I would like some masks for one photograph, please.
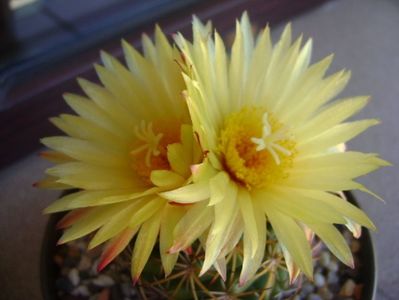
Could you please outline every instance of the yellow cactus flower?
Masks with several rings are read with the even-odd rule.
[[[227,51],[219,34],[204,36],[202,26],[198,20],[193,21],[194,38],[193,44],[178,34],[175,39],[186,61],[185,80],[187,87],[185,94],[195,133],[206,156],[203,162],[193,167],[193,183],[175,190],[161,193],[164,197],[182,204],[194,204],[187,213],[191,222],[181,221],[175,230],[175,243],[171,251],[181,250],[196,238],[207,232],[205,247],[206,254],[201,273],[205,272],[213,265],[222,271],[225,257],[243,236],[243,264],[240,277],[241,284],[246,283],[257,270],[262,262],[265,246],[267,221],[271,224],[285,256],[292,278],[297,267],[308,276],[313,277],[311,250],[306,234],[309,229],[322,239],[332,252],[347,265],[352,266],[353,261],[350,249],[334,224],[345,224],[352,227],[356,223],[374,230],[374,225],[363,212],[332,192],[355,189],[370,192],[353,179],[389,164],[375,155],[352,151],[344,152],[338,151],[339,145],[353,138],[371,126],[378,124],[377,119],[343,122],[367,105],[368,97],[357,97],[337,100],[327,105],[346,86],[351,73],[343,70],[328,76],[324,75],[332,60],[332,56],[310,65],[312,45],[311,38],[302,46],[302,36],[291,43],[291,26],[287,25],[278,42],[272,45],[268,26],[257,35],[253,35],[248,17],[244,12],[241,21],[237,21],[235,39],[231,49]]]
[[[66,230],[58,243],[64,243],[96,231],[89,245],[90,249],[107,241],[99,267],[103,268],[110,262],[126,247],[133,237],[137,234],[132,257],[132,277],[137,280],[147,261],[159,235],[160,252],[165,273],[170,274],[178,256],[167,251],[172,246],[174,225],[184,216],[186,208],[180,205],[174,205],[158,194],[190,183],[190,165],[201,162],[202,154],[193,136],[191,123],[185,101],[181,94],[185,87],[179,64],[180,58],[179,51],[169,43],[159,27],[155,31],[155,44],[145,34],[142,40],[144,56],[124,41],[123,48],[128,68],[124,67],[119,61],[104,52],[100,53],[103,65],[96,65],[95,69],[103,86],[81,79],[77,80],[87,97],[70,94],[65,95],[65,100],[78,115],[64,114],[50,120],[68,136],[45,137],[41,142],[52,150],[44,152],[43,156],[57,164],[46,171],[47,177],[38,183],[39,187],[80,190],[60,198],[46,209],[46,213],[70,211],[58,225]]]

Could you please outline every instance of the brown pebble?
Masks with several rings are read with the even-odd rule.
[[[356,284],[352,279],[347,279],[349,280],[346,280],[340,291],[339,295],[345,297],[349,297],[353,295],[355,290]]]
[[[109,300],[110,296],[110,290],[108,289],[103,289],[99,295],[98,294],[97,300]]]
[[[361,245],[359,241],[357,240],[353,240],[350,245],[350,246],[352,253],[358,253],[360,251]]]
[[[54,261],[58,266],[62,266],[63,265],[63,261],[64,261],[63,257],[59,255],[55,255],[53,261],[54,259]]]
[[[357,300],[361,300],[362,298],[363,284],[357,284],[354,291],[354,299]]]
[[[79,248],[75,247],[70,247],[68,250],[68,256],[73,257],[79,257],[81,255],[80,252]]]

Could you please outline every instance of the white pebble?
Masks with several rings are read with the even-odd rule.
[[[301,295],[304,296],[305,296],[313,292],[314,290],[314,286],[312,284],[308,283],[304,283],[304,284],[301,289]]]
[[[106,275],[102,274],[97,278],[93,279],[92,282],[93,284],[102,287],[112,287],[110,286],[114,285],[114,280],[110,277]]]
[[[90,291],[89,291],[87,286],[82,285],[78,287],[73,290],[71,294],[74,296],[79,296],[86,297],[90,296]]]
[[[97,275],[98,273],[97,269],[98,267],[99,261],[98,259],[94,261],[91,268],[90,273],[92,275]]]
[[[79,271],[75,268],[74,268],[70,270],[68,274],[68,277],[71,283],[75,286],[77,286],[79,283],[80,279],[79,275]]]
[[[333,285],[338,283],[339,282],[339,278],[336,272],[329,272],[327,276],[327,280],[328,284],[329,284]]]
[[[320,262],[321,266],[322,266],[327,268],[330,263],[331,259],[330,254],[327,252],[322,252],[320,256]]]
[[[318,287],[320,288],[324,286],[325,284],[325,279],[323,275],[319,273],[316,273],[314,276],[314,284]]]
[[[305,299],[310,300],[323,300],[319,295],[315,294],[311,294]]]
[[[339,268],[338,263],[334,261],[330,261],[329,266],[328,264],[328,269],[333,272],[337,272]]]

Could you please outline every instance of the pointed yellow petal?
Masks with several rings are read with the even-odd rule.
[[[361,237],[362,229],[361,225],[360,225],[357,223],[348,218],[347,219],[347,223],[345,225],[348,229],[353,235],[357,239]]]
[[[140,208],[133,216],[132,214],[129,222],[128,223],[128,227],[133,228],[140,225],[155,214],[157,212],[161,209],[167,204],[165,200],[159,197],[156,197],[152,199],[146,199],[144,206],[140,207]]]
[[[107,190],[103,191],[81,191],[66,195],[60,198],[47,207],[44,211],[46,213],[52,213],[79,208],[94,206],[103,205],[120,202],[127,200],[133,199],[132,194],[125,190]],[[115,200],[117,196],[119,201],[112,202],[108,200],[111,196]]]
[[[272,207],[276,210],[299,221],[306,223],[318,222],[322,222],[342,224],[346,222],[342,215],[338,212],[332,209],[329,205],[314,198],[299,194],[286,189],[285,187],[275,187],[262,191],[257,191],[254,196],[268,207]]]
[[[226,193],[224,199],[220,202],[215,205],[214,208],[215,217],[206,242],[205,258],[200,274],[200,276],[204,274],[214,263],[219,255],[223,247],[223,243],[226,232],[228,232],[234,223],[233,221],[236,217],[238,213],[238,209],[236,197],[237,197],[237,187],[234,183],[230,182],[228,189],[226,189]]]
[[[164,198],[174,202],[181,203],[193,203],[205,200],[210,197],[209,182],[197,182],[199,183],[194,183],[171,191],[165,192],[160,193],[160,196],[164,197]]]
[[[177,207],[169,205],[166,205],[164,211],[161,222],[160,229],[160,235],[159,242],[161,259],[165,274],[165,278],[171,273],[176,263],[178,257],[178,253],[174,253],[170,254],[168,250],[172,247],[174,240],[173,232],[177,224],[181,220],[186,210],[182,207]]]
[[[204,231],[208,228],[212,221],[213,217],[213,209],[207,206],[207,202],[200,202],[191,206],[176,226],[174,232],[174,237],[175,241],[173,246],[170,250],[171,254],[177,252],[188,247],[198,238],[202,235]]]
[[[81,209],[76,209],[69,212],[63,217],[58,222],[56,226],[57,229],[64,229],[71,226],[79,220],[83,218],[90,212],[94,209],[92,208],[79,208]]]
[[[221,256],[217,258],[214,264],[214,266],[217,271],[221,277],[223,281],[226,281],[226,272],[227,274],[226,267],[226,260],[224,256]]]
[[[110,118],[124,130],[127,135],[129,130],[137,122],[130,112],[118,102],[118,98],[115,97],[108,89],[81,78],[77,81],[84,91],[97,105],[103,109]],[[106,71],[110,76],[110,72],[100,66],[96,66],[96,70],[101,73]],[[117,61],[109,56],[108,59]],[[122,72],[116,72],[114,74],[119,74]],[[112,80],[115,80],[115,76]],[[109,78],[107,75],[107,81]],[[125,68],[123,67],[120,65],[121,68]],[[124,71],[128,72],[127,70]]]
[[[300,270],[295,263],[291,255],[284,245],[280,244],[281,249],[282,249],[285,261],[288,271],[290,280],[290,284],[293,284],[296,280],[300,274]]]
[[[303,126],[296,130],[296,138],[299,140],[309,139],[312,136],[314,136],[344,121],[348,118],[352,116],[363,108],[368,103],[369,97],[367,96],[358,96],[360,97],[355,97],[338,100],[332,105],[326,108],[318,114]]]
[[[253,204],[252,205],[253,200],[248,192],[244,188],[239,188],[237,198],[240,207],[241,213],[244,223],[246,229],[245,231],[248,236],[249,234],[249,239],[251,242],[252,255],[254,255],[257,250],[258,246],[258,236],[257,227],[254,209]]]
[[[91,240],[88,246],[89,250],[112,238],[128,227],[129,220],[134,217],[135,213],[141,209],[147,199],[141,199],[135,201],[128,206],[124,209],[114,215],[99,229],[95,235]],[[140,224],[134,227],[129,227],[138,230]]]
[[[354,268],[354,263],[351,251],[344,238],[340,232],[332,225],[318,223],[314,223],[308,225],[321,239],[335,256],[348,266]]]
[[[115,167],[119,167],[123,168],[130,164],[128,160],[123,153],[118,153],[97,144],[90,142],[74,138],[62,136],[57,136],[55,137],[49,137],[41,139],[41,142],[48,147],[64,154],[74,159],[88,163],[102,166]]]
[[[274,209],[274,208],[268,205],[264,205],[264,208],[267,215],[275,233],[279,242],[283,244],[292,256],[293,259],[298,266],[304,273],[310,280],[313,276],[313,269],[310,245],[309,244],[302,229],[299,226],[291,217],[288,217]]]
[[[315,199],[317,201],[322,202],[330,206],[330,210],[334,210],[341,214],[345,217],[351,219],[365,227],[375,230],[375,226],[372,222],[363,211],[348,202],[340,197],[330,193],[322,191],[310,190],[292,189],[288,189],[289,192],[296,195],[303,195],[304,197],[311,198]]]
[[[33,187],[50,189],[59,190],[63,190],[72,189],[75,187],[57,182],[58,178],[56,177],[50,176],[46,176],[37,182],[33,183]]]
[[[109,218],[121,210],[125,209],[127,205],[126,203],[110,205],[94,208],[83,217],[76,222],[69,228],[65,230],[63,234],[58,243],[62,244],[81,237],[90,233],[97,229],[106,223]]]
[[[57,151],[53,151],[47,150],[48,151],[43,151],[39,153],[39,156],[53,163],[64,163],[72,160],[72,158],[64,154]]]
[[[129,141],[114,134],[108,130],[102,127],[97,125],[92,121],[83,118],[78,116],[66,114],[63,114],[59,117],[50,119],[51,122],[57,127],[63,131],[68,135],[72,137],[84,140],[91,141],[95,142],[95,143],[117,151],[127,151]]]
[[[131,272],[133,281],[137,281],[145,265],[146,264],[156,242],[160,227],[160,223],[162,211],[160,210],[144,223],[141,228],[137,237],[132,257]]]
[[[249,232],[250,228],[245,227],[244,236],[244,253],[243,264],[240,276],[239,282],[241,286],[245,285],[248,280],[250,280],[257,271],[262,263],[265,252],[266,240],[266,228],[267,220],[262,208],[258,200],[253,199],[254,213],[254,219],[255,219],[258,244],[255,252],[252,248],[251,233]]]
[[[83,118],[92,122],[98,126],[102,128],[123,139],[126,139],[126,134],[121,127],[114,123],[106,113],[97,106],[94,102],[90,101],[86,98],[77,95],[71,94],[65,94],[64,97],[65,100],[72,109]]]
[[[119,168],[112,168],[101,166],[97,166],[80,162],[72,162],[58,165],[46,170],[46,173],[52,176],[59,177],[58,182],[84,189],[91,190],[116,189],[136,189],[136,183],[140,181],[133,172],[127,168],[123,169]]]
[[[357,152],[344,152],[342,153],[332,153],[325,155],[304,158],[296,161],[295,166],[292,170],[290,176],[297,177],[317,177],[324,176],[327,180],[326,176],[337,177],[338,175],[344,178],[351,179],[367,174],[383,166],[388,166],[389,163],[379,158],[374,154],[368,154]]]
[[[307,155],[320,152],[325,152],[327,149],[352,139],[370,127],[379,124],[379,120],[371,119],[369,120],[364,120],[351,122],[347,123],[343,123],[335,126],[319,135],[307,141],[301,141],[297,146],[298,151]]]

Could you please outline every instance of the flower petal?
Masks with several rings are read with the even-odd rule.
[[[164,197],[164,198],[174,202],[181,203],[193,203],[205,200],[210,197],[210,193],[209,186],[208,182],[197,182],[199,183],[194,183],[174,190],[160,193],[160,196]]]
[[[261,201],[266,207],[272,207],[279,212],[304,223],[321,222],[344,224],[346,221],[340,213],[334,210],[327,204],[312,197],[306,197],[305,195],[292,193],[292,192],[284,187],[274,187],[267,190],[259,191],[255,193],[255,197]]]
[[[44,210],[44,213],[51,213],[74,209],[79,208],[87,207],[98,206],[117,203],[132,200],[149,195],[154,194],[160,190],[157,188],[153,188],[140,192],[135,192],[127,190],[120,190],[80,191],[75,193],[69,194],[58,199],[50,205]]]
[[[161,260],[165,273],[165,277],[169,276],[173,269],[178,257],[178,253],[169,253],[169,249],[173,246],[174,237],[173,232],[177,224],[181,219],[185,213],[185,209],[181,207],[173,207],[169,205],[166,205],[164,211],[161,221],[160,230],[160,236],[159,240]]]
[[[290,253],[293,259],[300,269],[304,272],[307,277],[311,279],[313,276],[313,269],[310,245],[309,244],[303,231],[297,223],[290,217],[286,216],[275,209],[271,206],[267,205],[264,205],[265,212],[268,217],[271,224],[279,242],[283,244]]]
[[[112,216],[117,212],[124,209],[127,205],[126,203],[116,204],[98,207],[92,209],[83,217],[73,224],[70,228],[66,229],[57,244],[62,244],[73,240],[79,238],[92,232],[100,227],[106,223],[108,219]]]
[[[71,158],[91,164],[99,165],[100,166],[125,168],[129,163],[126,157],[122,153],[118,153],[113,150],[107,148],[94,143],[74,138],[61,136],[57,136],[53,137],[49,137],[41,139],[41,142],[48,147],[66,155]]]
[[[160,223],[162,211],[160,210],[156,213],[142,225],[136,240],[134,249],[132,257],[131,272],[132,276],[134,282],[137,281],[145,265],[146,264],[155,244],[159,231],[160,227]]]
[[[212,208],[208,207],[206,202],[200,202],[191,206],[176,226],[174,230],[174,244],[168,252],[174,253],[187,248],[189,246],[208,228],[212,221],[213,217],[213,212]]]
[[[244,251],[243,264],[240,276],[239,282],[240,286],[245,285],[248,280],[256,273],[261,265],[263,258],[265,254],[266,238],[266,228],[267,220],[264,212],[260,203],[255,199],[250,199],[254,201],[253,205],[254,207],[254,217],[256,225],[257,238],[258,240],[257,247],[255,251],[253,249],[253,243],[251,240],[251,235],[250,228],[245,227],[244,234]]]
[[[226,190],[229,186],[229,176],[224,172],[219,172],[218,174],[211,178],[209,182],[210,194],[210,200],[208,206],[212,206],[222,201],[225,196],[227,191]]]
[[[258,246],[258,239],[259,235],[257,231],[257,227],[255,213],[253,205],[253,200],[250,195],[248,191],[244,190],[243,188],[239,188],[238,191],[237,200],[239,204],[241,212],[241,215],[243,219],[246,230],[245,231],[248,236],[249,234],[249,240],[251,241],[252,257],[257,250]]]
[[[140,199],[135,201],[128,206],[124,209],[116,213],[99,229],[95,235],[91,240],[88,246],[88,249],[92,249],[102,243],[115,236],[128,227],[129,220],[134,217],[135,213],[141,209],[144,205],[144,203],[149,199]],[[138,229],[139,224],[134,227],[129,227]]]
[[[129,228],[133,228],[140,225],[155,214],[158,211],[165,206],[167,202],[162,198],[157,196],[151,199],[145,199],[147,200],[145,204],[141,207],[139,208],[135,214],[131,216],[130,220],[128,223]]]
[[[150,178],[152,183],[157,186],[162,187],[175,187],[180,186],[184,183],[185,179],[180,175],[172,171],[166,170],[155,170],[151,172]]]
[[[108,242],[101,255],[97,270],[100,272],[111,262],[124,250],[131,240],[136,233],[138,228],[127,228],[120,233],[110,241]]]
[[[309,155],[325,151],[329,148],[348,141],[348,140],[352,139],[370,127],[379,124],[379,121],[374,119],[367,120],[363,120],[340,124],[333,127],[319,135],[309,140],[305,141],[301,141],[297,146],[298,151],[304,155]]]
[[[344,263],[354,269],[354,263],[352,254],[350,249],[341,233],[334,226],[334,225],[318,223],[314,223],[308,225],[321,239],[335,256],[339,259]]]
[[[221,202],[217,203],[214,207],[214,214],[215,212],[214,220],[207,239],[206,244],[205,257],[201,271],[200,276],[204,274],[212,265],[216,260],[222,250],[224,238],[226,233],[229,229],[234,223],[233,221],[238,213],[238,209],[236,197],[237,197],[237,187],[234,183],[230,182],[228,189],[226,189],[226,193],[224,198]]]

